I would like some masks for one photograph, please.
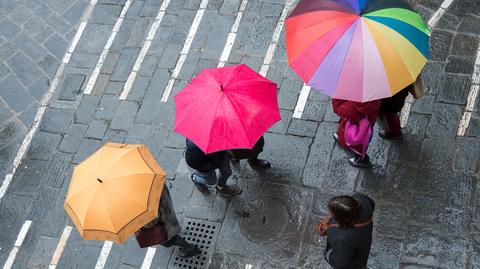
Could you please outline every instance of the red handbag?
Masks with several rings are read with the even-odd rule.
[[[167,233],[165,227],[159,223],[156,224],[156,225],[150,228],[142,228],[136,232],[135,233],[136,238],[140,248],[144,248],[156,245],[161,244],[167,241],[168,239]]]

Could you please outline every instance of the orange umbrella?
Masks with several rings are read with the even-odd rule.
[[[75,167],[65,202],[64,207],[77,228],[82,238],[90,240],[108,240],[120,243],[125,242],[129,236],[153,219],[158,216],[157,212],[166,174],[157,163],[145,145],[135,145],[107,143],[87,159]]]

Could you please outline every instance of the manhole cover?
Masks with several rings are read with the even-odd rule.
[[[181,235],[189,242],[197,245],[202,250],[202,254],[194,257],[185,259],[178,256],[179,248],[176,248],[169,264],[169,268],[203,269],[208,267],[209,262],[214,250],[214,246],[220,229],[220,223],[212,222],[197,219],[185,218]]]
[[[288,209],[283,200],[271,197],[265,197],[254,200],[248,204],[252,210],[248,218],[243,218],[240,222],[240,227],[243,234],[250,240],[257,243],[265,243],[273,241],[279,238],[283,233],[288,225],[289,217]]]

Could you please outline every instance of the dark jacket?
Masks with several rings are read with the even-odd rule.
[[[186,139],[186,148],[185,159],[187,164],[192,168],[201,172],[207,172],[212,171],[221,167],[223,163],[227,153],[226,151],[222,151],[211,153],[207,155],[198,147],[194,143],[188,139]]]
[[[380,112],[384,114],[393,113],[397,113],[401,111],[405,103],[405,101],[410,91],[413,86],[413,84],[412,84],[403,89],[391,97],[382,99],[381,101]]]
[[[261,152],[262,152],[264,147],[265,141],[263,136],[261,136],[252,149],[238,149],[230,150],[229,153],[231,157],[238,160],[243,159],[256,159]]]
[[[356,269],[366,267],[371,247],[373,223],[363,227],[339,228],[332,227],[327,230],[327,245],[324,254],[326,260],[334,269]],[[361,193],[356,193],[352,196],[359,201],[362,207],[362,211],[357,223],[361,223],[367,221],[372,218],[373,212],[375,208],[375,202],[369,197]],[[331,223],[335,223],[332,217]]]
[[[181,229],[180,225],[176,216],[175,212],[169,191],[165,184],[160,198],[160,203],[158,209],[158,217],[154,219],[150,222],[145,225],[144,228],[151,228],[158,223],[162,224],[166,231],[168,240],[172,239],[176,235],[180,233]]]

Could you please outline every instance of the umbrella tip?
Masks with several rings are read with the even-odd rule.
[[[97,182],[98,180],[101,184],[103,181],[99,178],[97,178]]]
[[[220,84],[221,91],[224,91],[224,88],[222,84]]]

